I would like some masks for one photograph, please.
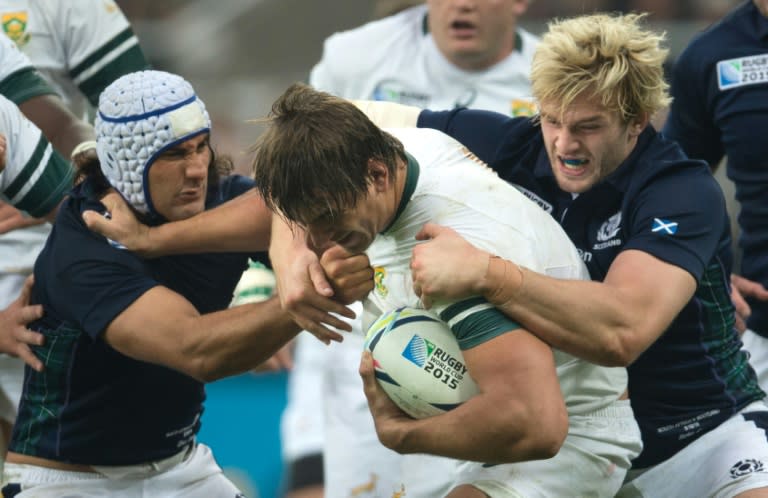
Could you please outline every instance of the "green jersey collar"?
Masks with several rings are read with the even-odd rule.
[[[416,188],[420,172],[420,167],[417,160],[413,156],[406,152],[405,152],[407,159],[407,166],[406,177],[401,199],[397,210],[393,219],[388,226],[383,229],[380,233],[387,233],[397,221],[409,202]]]

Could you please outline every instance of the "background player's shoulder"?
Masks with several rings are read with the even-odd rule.
[[[382,63],[392,67],[400,67],[394,60],[412,57],[413,51],[423,37],[422,26],[424,16],[426,12],[426,6],[419,5],[389,17],[373,21],[353,29],[334,33],[325,40],[323,50],[323,63],[327,65],[335,72],[363,74],[371,70],[379,70]]]

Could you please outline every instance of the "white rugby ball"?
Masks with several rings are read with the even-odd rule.
[[[417,419],[438,415],[454,408],[479,392],[477,385],[469,375],[457,340],[448,325],[427,310],[405,307],[384,313],[371,326],[366,335],[365,348],[372,353],[376,379],[386,393],[404,412]]]

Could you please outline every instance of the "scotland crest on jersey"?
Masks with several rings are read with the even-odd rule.
[[[597,243],[593,246],[593,250],[598,250],[622,244],[620,239],[617,236],[621,229],[621,210],[612,216],[601,225],[596,235]]]

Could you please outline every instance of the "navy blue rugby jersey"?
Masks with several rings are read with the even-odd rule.
[[[26,368],[24,390],[10,446],[11,451],[65,462],[104,465],[128,465],[168,457],[193,440],[199,429],[205,395],[203,384],[179,372],[157,365],[135,360],[116,351],[103,340],[102,333],[111,321],[145,292],[156,285],[164,285],[183,295],[202,313],[225,309],[231,300],[234,288],[247,265],[249,254],[209,254],[172,256],[150,260],[143,260],[124,249],[116,247],[103,237],[87,229],[80,215],[87,208],[103,212],[104,206],[93,198],[88,181],[74,189],[60,211],[50,236],[36,263],[33,301],[43,305],[45,316],[30,327],[45,334],[46,345],[34,349],[47,367],[41,374]],[[245,177],[233,176],[224,179],[219,186],[209,189],[206,208],[211,208],[252,188],[253,182]]]
[[[741,274],[768,287],[768,201],[768,140],[764,137],[768,126],[768,21],[751,1],[746,1],[721,20],[694,38],[674,64],[671,93],[674,98],[664,130],[665,135],[678,141],[689,156],[704,159],[714,167],[727,155],[727,175],[735,184],[736,196],[742,206],[738,218],[741,229],[740,246],[743,251]],[[754,331],[768,338],[768,302],[748,299],[753,311],[747,325]]]
[[[663,335],[628,368],[630,398],[643,434],[644,451],[633,464],[638,469],[662,461],[751,402],[763,397],[734,327],[734,315],[728,287],[731,260],[729,227],[723,195],[705,163],[687,159],[680,147],[664,138],[649,127],[642,133],[634,150],[618,169],[593,188],[573,199],[571,194],[560,190],[551,169],[540,128],[530,118],[510,118],[490,112],[461,109],[441,112],[422,111],[417,125],[440,129],[462,142],[496,171],[558,220],[578,249],[594,280],[602,281],[616,256],[626,249],[641,250],[690,272],[699,284],[696,293]]]

